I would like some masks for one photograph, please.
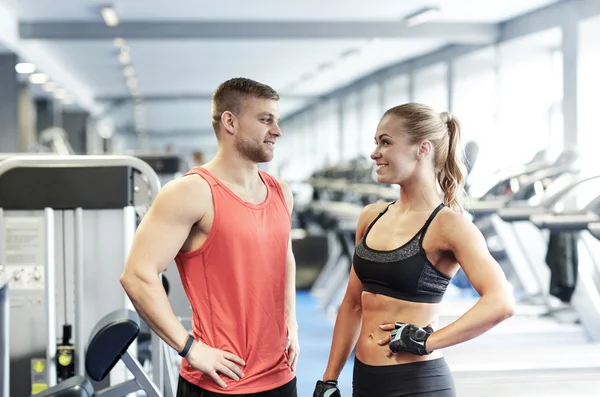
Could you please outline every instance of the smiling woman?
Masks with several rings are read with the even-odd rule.
[[[377,163],[377,182],[400,185],[400,198],[390,203],[367,204],[360,215],[356,232],[356,245],[350,277],[344,299],[339,309],[328,364],[322,380],[318,382],[315,396],[320,397],[332,389],[355,344],[356,350],[353,377],[353,397],[427,396],[436,397],[455,397],[454,381],[441,349],[473,339],[512,315],[514,303],[507,281],[499,265],[491,256],[481,233],[470,220],[462,216],[461,198],[465,179],[465,168],[458,154],[460,130],[458,121],[448,112],[438,113],[426,105],[409,103],[386,110],[377,128],[375,139],[376,147],[370,157]],[[461,266],[481,298],[467,313],[446,327],[435,330],[441,302],[451,279]]]

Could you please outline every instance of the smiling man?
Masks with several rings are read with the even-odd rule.
[[[271,87],[246,78],[235,78],[222,83],[214,93],[212,104],[212,122],[218,141],[218,152],[212,160],[164,186],[138,228],[121,280],[123,286],[137,310],[157,334],[183,357],[177,397],[238,395],[297,397],[295,369],[299,351],[295,304],[295,262],[291,247],[291,216],[293,201],[290,187],[259,169],[257,164],[272,161],[276,141],[282,134],[279,128],[278,95]],[[158,276],[174,258],[193,313],[193,334],[189,334],[175,316]]]

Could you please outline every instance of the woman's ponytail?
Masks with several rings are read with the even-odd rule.
[[[442,120],[447,125],[448,137],[448,150],[446,160],[438,175],[438,179],[443,195],[443,200],[445,205],[457,212],[462,213],[463,209],[462,202],[465,194],[464,187],[466,176],[466,168],[462,160],[459,149],[461,134],[459,122],[448,112],[443,112],[441,115]]]

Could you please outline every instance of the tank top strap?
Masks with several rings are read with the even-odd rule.
[[[266,184],[268,189],[272,192],[276,192],[277,196],[288,210],[289,213],[289,208],[280,184],[278,180],[274,177],[265,171],[259,170],[259,174],[264,183]]]
[[[204,179],[212,186],[218,185],[220,184],[218,180],[209,172],[205,169],[200,166],[197,166],[192,168],[184,174],[184,176],[193,175],[198,175],[202,177]]]

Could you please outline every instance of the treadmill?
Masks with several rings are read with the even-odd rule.
[[[589,227],[600,222],[600,174],[595,177],[588,178],[575,185],[550,207],[546,213],[530,215],[531,223],[540,229],[556,233],[574,233],[577,237],[577,275],[576,286],[569,303],[578,316],[590,339],[596,342],[600,342],[600,242],[594,234],[594,227]]]
[[[577,180],[581,172],[581,163],[579,157],[569,151],[562,154],[552,166],[543,168],[537,166],[529,169],[529,173],[510,177],[514,179],[511,183],[507,179],[500,180],[496,186],[504,186],[509,182],[512,186],[511,191],[500,197],[495,197],[488,195],[479,200],[470,200],[465,206],[467,211],[473,216],[473,220],[486,239],[489,250],[502,267],[508,279],[517,290],[517,297],[529,297],[543,294],[543,287],[531,272],[526,264],[531,260],[528,256],[528,250],[523,250],[523,244],[532,244],[528,239],[523,239],[520,234],[515,231],[513,225],[504,222],[497,214],[504,209],[527,208],[531,211],[544,211],[538,207],[543,200]],[[526,233],[529,239],[533,239],[535,247],[539,246],[540,233]]]

